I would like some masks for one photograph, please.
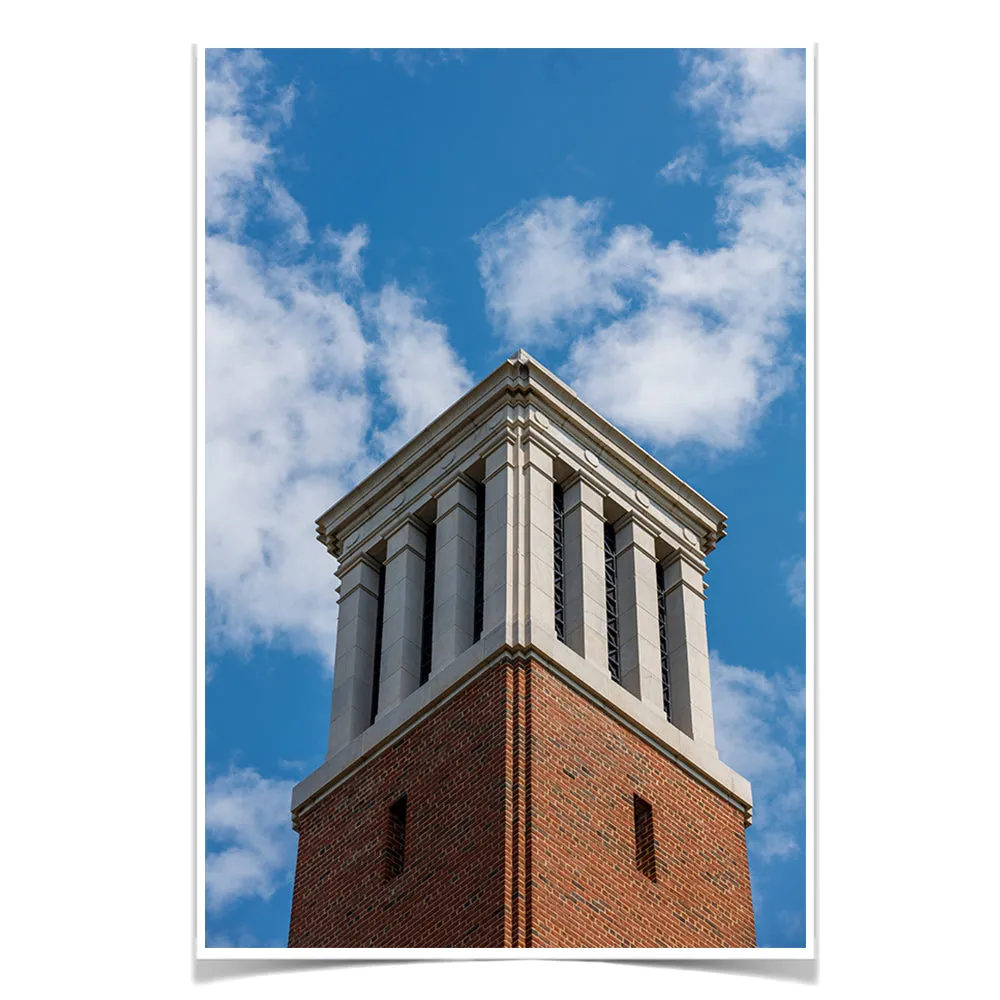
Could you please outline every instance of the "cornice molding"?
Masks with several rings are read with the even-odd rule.
[[[345,549],[341,532],[347,532],[380,511],[393,497],[435,464],[453,455],[461,442],[480,432],[503,407],[532,405],[536,408],[507,418],[497,425],[501,436],[512,433],[512,423],[522,424],[521,431],[549,449],[559,445],[551,436],[553,425],[585,441],[599,438],[600,448],[595,454],[601,462],[612,459],[637,492],[660,503],[663,508],[696,525],[706,553],[725,535],[725,515],[580,399],[574,391],[525,352],[519,350],[317,519],[318,539],[336,556]],[[545,410],[549,428],[531,414]],[[493,437],[479,443],[480,450]]]

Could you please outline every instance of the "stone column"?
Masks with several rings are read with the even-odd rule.
[[[474,621],[474,593],[476,518],[476,486],[465,474],[459,474],[438,498],[436,521],[437,530],[434,621],[433,627],[432,674],[450,663],[472,644]]]
[[[595,485],[578,472],[564,484],[564,538],[566,637],[568,645],[597,668],[607,669],[607,620],[604,563],[604,541],[603,496]]]
[[[382,647],[378,715],[382,716],[396,707],[419,686],[420,670],[426,540],[425,529],[411,517],[388,538],[387,545]]]
[[[708,569],[701,560],[685,550],[678,550],[663,562],[670,673],[672,720],[675,725],[698,742],[714,750],[715,744],[708,648],[705,619],[704,574]]]
[[[529,437],[524,446],[523,483],[524,554],[524,571],[525,617],[524,640],[530,643],[542,634],[553,644],[555,640],[554,604],[553,479],[553,456],[535,440]]]
[[[517,455],[515,442],[509,437],[485,457],[485,505],[484,580],[483,588],[484,604],[482,637],[487,638],[500,627],[506,629],[514,622],[516,605],[514,562],[516,519],[516,495]],[[512,634],[505,634],[505,641],[513,641]]]
[[[653,534],[628,514],[616,523],[619,637],[622,686],[658,712],[663,712],[658,622],[656,565]]]
[[[341,565],[336,572],[341,581],[336,646],[328,756],[332,756],[365,730],[370,720],[380,565],[367,555],[361,555],[348,565]]]

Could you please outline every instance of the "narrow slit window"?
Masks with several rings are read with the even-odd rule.
[[[561,486],[557,483],[553,486],[553,539],[554,543],[553,554],[554,580],[554,621],[556,637],[565,643],[565,602],[564,551],[564,494]]]
[[[656,563],[656,572],[657,595],[662,694],[663,709],[668,721],[672,721],[671,714],[670,669],[668,646],[668,633],[666,595],[664,572],[662,564]]]
[[[385,856],[387,877],[392,878],[399,876],[403,872],[405,856],[406,823],[407,801],[405,794],[390,806]]]
[[[385,588],[386,568],[384,562],[380,567],[379,573],[375,636],[371,695],[370,718],[369,725],[374,724],[378,710],[382,649]]]
[[[482,634],[484,611],[484,573],[485,519],[485,485],[481,483],[477,485],[476,508],[475,580],[474,585],[474,619],[473,642],[478,642]]]
[[[423,595],[423,612],[421,641],[420,684],[423,685],[430,678],[432,655],[435,568],[436,564],[436,526],[432,526],[427,530],[426,539],[425,571]]]
[[[637,869],[644,875],[652,881],[656,882],[655,838],[654,837],[652,809],[650,804],[638,796],[634,796],[635,856]]]
[[[608,667],[611,678],[617,683],[621,683],[618,613],[617,577],[616,535],[612,525],[606,522],[604,530],[604,541],[608,658]]]

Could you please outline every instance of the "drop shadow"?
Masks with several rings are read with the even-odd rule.
[[[382,961],[343,960],[329,959],[296,959],[284,960],[261,958],[263,959],[194,959],[193,964],[192,980],[197,984],[304,971],[319,968],[354,968],[381,965]],[[412,964],[412,960],[396,960],[403,964]]]
[[[719,960],[710,959],[696,960],[648,960],[631,961],[607,960],[614,964],[625,965],[638,965],[646,967],[677,968],[727,975],[746,976],[757,978],[814,985],[818,982],[818,958],[809,960],[793,959],[753,959]]]

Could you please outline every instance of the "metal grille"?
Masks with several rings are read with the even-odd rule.
[[[424,579],[420,671],[420,684],[423,685],[430,677],[432,656],[434,592],[436,557],[436,526],[431,525],[426,534],[425,574]]]
[[[666,592],[663,568],[661,564],[656,563],[656,574],[658,614],[663,709],[668,720],[672,721],[671,714],[670,679],[666,598]]]
[[[475,564],[474,617],[473,642],[477,642],[481,637],[483,625],[484,601],[484,555],[485,533],[485,485],[481,483],[477,485],[476,496],[476,531]]]
[[[556,637],[565,643],[564,559],[564,495],[560,484],[553,484],[553,537],[554,543],[553,556],[554,578],[554,618]]]
[[[607,620],[608,662],[610,676],[617,683],[621,683],[618,613],[616,539],[614,528],[606,522],[604,530],[604,542]]]
[[[374,723],[377,715],[379,696],[382,650],[384,607],[386,568],[384,562],[380,567],[378,589],[375,642],[369,726]]]

